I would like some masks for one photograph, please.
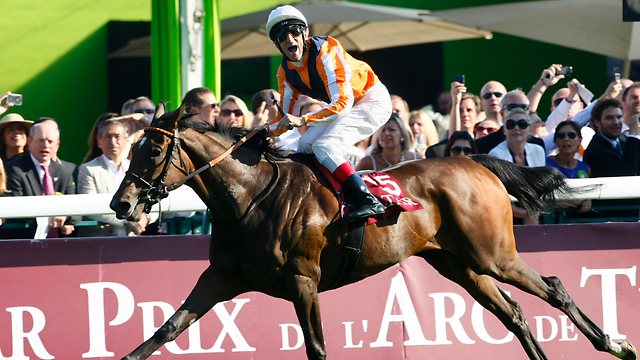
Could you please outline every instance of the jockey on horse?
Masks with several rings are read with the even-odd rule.
[[[279,135],[289,128],[307,125],[308,129],[299,140],[298,153],[313,153],[320,164],[329,170],[342,186],[350,210],[346,218],[349,223],[385,213],[385,207],[368,190],[364,182],[356,173],[351,163],[345,158],[344,149],[370,136],[388,120],[391,113],[390,94],[369,65],[350,56],[336,39],[328,36],[309,36],[307,22],[303,14],[293,6],[285,5],[275,9],[270,13],[266,27],[266,33],[284,57],[278,72],[279,91],[282,95],[283,114],[279,114],[269,125],[278,124],[272,135]],[[300,117],[291,115],[300,94],[324,101],[325,106],[317,112]]]

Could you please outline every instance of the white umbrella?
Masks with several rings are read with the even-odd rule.
[[[471,7],[433,12],[432,15],[448,20],[493,31],[560,45],[624,60],[624,76],[628,78],[630,61],[640,59],[640,24],[636,22],[622,22],[622,0],[552,0],[550,1],[525,1],[505,4]]]
[[[336,1],[307,0],[303,2],[292,4],[302,12],[309,22],[311,35],[329,35],[338,39],[347,50],[365,51],[369,50],[415,44],[483,37],[491,39],[491,33],[440,19],[430,15],[428,10],[413,9]],[[264,27],[271,8],[260,11],[228,19],[222,21],[222,59],[228,59],[275,55],[279,54],[276,48],[266,37]]]
[[[489,39],[493,36],[490,32],[464,26],[429,15],[429,11],[425,10],[353,3],[342,1],[307,0],[293,5],[303,13],[309,22],[312,35],[330,35],[338,39],[346,49],[362,51],[406,45],[483,37]],[[260,11],[228,19],[221,21],[221,49],[222,59],[233,59],[275,55],[279,55],[278,51],[265,34],[265,25],[270,9]],[[150,36],[131,40],[128,44],[109,55],[111,57],[148,57],[150,53]]]

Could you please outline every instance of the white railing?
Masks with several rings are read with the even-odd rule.
[[[20,197],[0,197],[0,218],[26,218],[50,216],[66,216],[114,214],[109,205],[113,194],[100,194],[88,195],[81,195],[40,196]],[[640,198],[640,176],[630,176],[626,177],[595,178],[587,179],[572,179],[568,180],[570,187],[582,190],[574,195],[570,199],[627,199]],[[170,193],[170,196],[161,202],[162,212],[206,211],[206,206],[190,188],[184,186]],[[153,211],[158,212],[158,205],[154,205]],[[565,196],[560,196],[561,200],[570,198]]]
[[[0,219],[57,216],[98,215],[115,214],[109,207],[113,194],[78,194],[76,195],[42,196],[12,197],[0,197]],[[170,193],[169,197],[161,201],[161,208],[163,212],[201,211],[206,210],[206,206],[191,188],[183,186]],[[158,212],[158,205],[153,206],[153,212]]]

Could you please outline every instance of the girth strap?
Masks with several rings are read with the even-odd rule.
[[[357,222],[350,225],[349,233],[342,250],[342,259],[338,273],[338,274],[331,288],[336,288],[343,285],[348,277],[350,276],[360,259],[363,247],[366,221],[362,219],[362,221]]]

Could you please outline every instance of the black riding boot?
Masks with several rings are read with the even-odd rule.
[[[385,206],[374,196],[369,192],[367,187],[363,180],[356,174],[352,174],[343,182],[342,187],[347,203],[350,209],[346,217],[347,222],[354,222],[365,219],[369,217],[379,215],[385,213]]]

